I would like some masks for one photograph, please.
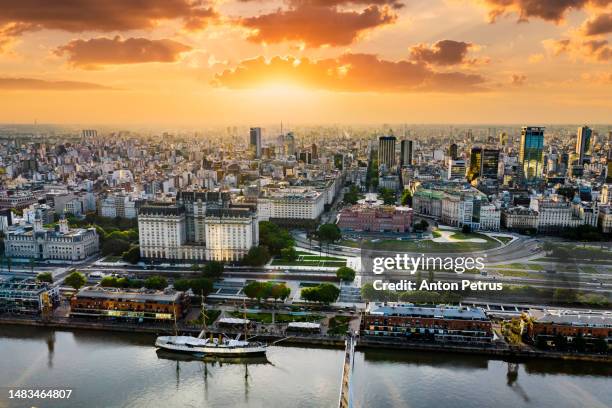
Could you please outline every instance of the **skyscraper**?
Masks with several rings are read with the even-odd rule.
[[[502,147],[507,145],[508,143],[508,134],[505,132],[500,132],[499,137],[499,142]]]
[[[449,156],[451,160],[458,160],[458,148],[457,144],[453,143],[449,146]]]
[[[412,165],[413,149],[413,140],[402,140],[400,147],[400,166],[403,167]]]
[[[466,165],[465,160],[457,160],[449,159],[448,163],[447,178],[450,180],[454,180],[458,179],[463,180],[466,174]]]
[[[481,176],[482,154],[482,147],[472,147],[470,155],[470,161],[469,170],[467,176],[467,181],[471,182]]]
[[[521,136],[521,141],[519,155],[519,159],[523,180],[528,183],[532,183],[537,181],[542,178],[544,164],[543,159],[544,127],[532,127],[527,126],[522,127]]]
[[[256,158],[260,158],[261,156],[261,146],[262,148],[261,139],[261,128],[257,127],[253,128],[250,128],[250,148],[253,152]]]
[[[288,156],[293,155],[295,155],[296,150],[295,143],[295,138],[293,132],[288,132],[285,137],[286,149],[286,153]]]
[[[384,165],[387,170],[391,170],[396,164],[395,154],[396,136],[381,136],[379,140],[378,161],[379,167]]]
[[[488,149],[486,148],[482,150],[480,176],[484,178],[497,179],[498,175],[499,159],[499,155],[500,151],[497,149]]]
[[[583,126],[578,128],[577,134],[576,147],[576,153],[578,156],[578,165],[584,165],[585,157],[590,153],[591,143],[591,139],[592,131],[588,126]]]

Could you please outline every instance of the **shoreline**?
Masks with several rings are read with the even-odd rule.
[[[457,353],[487,356],[491,358],[524,360],[531,359],[541,359],[590,362],[601,363],[612,363],[612,356],[608,355],[586,354],[574,354],[546,351],[538,351],[503,347],[479,347],[445,344],[425,343],[382,340],[358,337],[357,350],[379,349],[417,351],[445,353]],[[0,325],[15,326],[41,327],[64,330],[82,330],[149,334],[156,335],[169,332],[169,328],[134,325],[130,326],[126,325],[108,324],[100,322],[59,321],[55,320],[46,321],[30,319],[0,317]],[[323,347],[345,349],[345,339],[341,337],[302,335],[297,334],[284,336],[268,334],[260,334],[250,337],[272,342],[281,346],[285,345]],[[198,334],[201,329],[189,328],[181,328],[180,333]],[[217,335],[223,332],[210,329],[209,333]],[[230,331],[226,330],[222,333],[237,334]]]

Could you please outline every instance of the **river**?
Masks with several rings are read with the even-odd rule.
[[[343,350],[275,346],[270,348],[267,357],[248,364],[239,361],[191,360],[156,352],[151,335],[86,331],[56,331],[30,327],[0,326],[0,407],[141,407],[145,408],[162,407],[337,407]],[[375,350],[356,353],[353,382],[353,399],[356,407],[462,407],[612,407],[612,368],[602,364],[537,360],[515,365],[485,357],[450,354]],[[71,399],[26,401],[8,398],[10,389],[38,389],[72,389]]]

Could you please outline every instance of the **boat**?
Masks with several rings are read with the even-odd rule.
[[[244,340],[240,340],[241,334],[237,335],[235,339],[222,334],[217,337],[206,337],[206,315],[204,312],[204,303],[202,303],[203,319],[203,327],[198,337],[178,335],[176,328],[176,318],[175,321],[175,336],[158,336],[155,343],[156,348],[173,352],[177,352],[205,356],[239,357],[260,356],[265,355],[267,347],[266,343],[248,341],[247,329],[246,310],[245,313],[245,327]]]

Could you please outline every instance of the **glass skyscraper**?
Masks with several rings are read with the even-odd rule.
[[[529,183],[537,182],[538,180],[542,179],[544,162],[543,157],[544,133],[544,127],[526,127],[522,127],[519,157],[523,180]]]

